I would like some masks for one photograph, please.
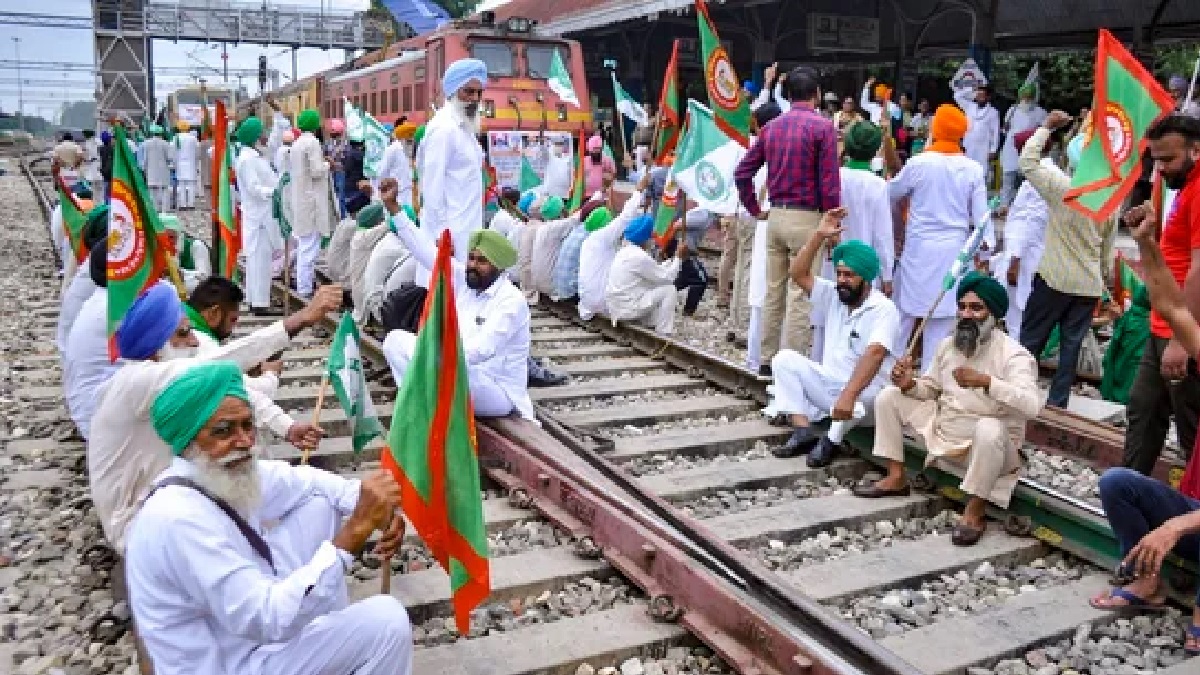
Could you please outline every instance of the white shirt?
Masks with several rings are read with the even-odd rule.
[[[83,153],[83,163],[81,167],[81,174],[84,179],[90,182],[94,182],[102,180],[102,174],[100,170],[99,143],[97,138],[93,137],[85,140],[82,147]]]
[[[482,174],[483,152],[476,138],[461,126],[453,106],[447,105],[438,111],[426,126],[426,133],[419,147],[417,160],[422,200],[421,216],[422,230],[434,242],[444,229],[452,232],[455,260],[466,262],[469,234],[483,226],[483,185]],[[427,282],[428,271],[418,276],[420,280]]]
[[[965,113],[968,119],[968,128],[962,143],[967,155],[977,162],[986,162],[989,155],[997,152],[999,148],[1000,132],[1000,122],[998,110],[989,103],[981,106],[973,100],[974,90],[969,88],[963,88],[954,93],[955,100]]]
[[[171,185],[170,169],[173,163],[175,156],[174,146],[163,139],[156,136],[146,139],[143,145],[144,169],[147,186],[152,187],[166,187]]]
[[[390,178],[395,179],[398,185],[397,200],[402,204],[411,205],[413,196],[412,185],[412,165],[405,143],[400,140],[393,140],[384,151],[380,164],[378,180]]]
[[[199,177],[199,165],[198,161],[200,148],[198,139],[190,132],[177,134],[174,141],[175,147],[175,158],[176,176],[179,181],[197,181]]]
[[[531,260],[533,287],[538,291],[549,295],[553,293],[553,274],[563,243],[570,232],[579,223],[578,213],[570,217],[538,223],[535,229],[535,237]]]
[[[1022,132],[1035,128],[1043,124],[1048,113],[1042,108],[1031,102],[1028,106],[1018,103],[1010,107],[1006,113],[1005,120],[1005,139],[1001,153],[1001,163],[1003,172],[1014,172],[1019,170],[1019,155],[1015,146],[1015,137]]]
[[[366,291],[364,312],[369,312],[378,318],[378,311],[389,292],[388,283],[398,264],[410,257],[407,249],[396,234],[389,231],[375,246],[371,252],[363,277],[363,281]]]
[[[605,293],[612,263],[620,247],[624,229],[637,214],[644,199],[642,191],[634,191],[628,198],[622,210],[613,221],[603,228],[592,233],[584,240],[580,250],[579,265],[579,300],[578,307],[581,317],[589,319],[594,315],[608,315],[608,308]]]
[[[666,285],[673,285],[682,262],[676,255],[658,264],[642,247],[626,242],[614,258],[607,282],[605,294],[611,319],[615,321],[633,319],[641,316],[648,307],[647,291]]]
[[[889,195],[894,202],[906,197],[910,198],[904,248],[896,275],[895,302],[902,314],[921,317],[929,311],[940,290],[943,278],[974,227],[989,213],[983,170],[980,165],[965,155],[927,151],[914,156],[889,183]],[[933,316],[938,319],[953,316],[956,312],[954,293],[946,293]],[[989,220],[984,240],[993,252],[996,246],[995,234]]]
[[[218,348],[202,357],[161,362],[151,361],[119,361],[120,367],[96,395],[99,401],[94,418],[101,420],[89,439],[87,451],[88,471],[92,497],[108,541],[119,553],[124,551],[126,529],[159,473],[170,463],[171,452],[150,424],[150,408],[158,394],[176,377],[201,360],[231,359],[244,369],[248,369],[287,348],[290,341],[280,321]],[[283,436],[285,429],[272,429]]]
[[[882,178],[868,171],[842,167],[840,173],[843,196],[841,204],[849,210],[842,222],[841,242],[856,239],[868,244],[877,254],[880,264],[879,282],[892,282],[895,259],[895,248],[891,205],[888,192],[888,183]],[[826,260],[827,271],[832,271],[832,265]],[[825,278],[834,278],[827,273]]]
[[[70,283],[62,297],[56,343],[60,352],[65,354],[69,335],[73,325],[84,304],[93,294],[97,288],[90,275],[90,265],[86,265],[77,269]]]
[[[286,165],[279,163],[280,156],[286,158],[286,152],[280,153],[281,147],[290,147],[283,145],[283,134],[292,128],[291,123],[283,113],[274,111],[271,126],[268,135],[265,156],[273,162],[272,166],[278,174],[285,173]]]
[[[544,180],[542,186],[542,190],[545,195],[557,196],[565,200],[570,196],[573,180],[574,171],[572,154],[565,151],[560,155],[556,155],[552,150],[547,161]]]
[[[73,420],[84,439],[90,439],[90,423],[99,401],[98,390],[113,377],[119,366],[110,361],[108,347],[107,320],[107,288],[94,287],[93,293],[83,304],[72,326],[66,341],[63,364],[63,382],[67,406]]]
[[[825,333],[821,362],[824,367],[848,380],[870,345],[877,344],[887,348],[888,354],[868,388],[886,386],[897,355],[903,348],[900,332],[900,315],[894,304],[877,289],[871,288],[867,298],[853,310],[838,298],[835,282],[818,277],[814,279],[810,297],[813,308],[821,308],[826,318]]]
[[[524,296],[503,273],[491,286],[481,292],[470,289],[466,284],[464,264],[454,259],[452,265],[456,307],[465,359],[470,369],[481,369],[503,390],[514,407],[525,419],[534,420],[533,406],[527,391],[528,365],[531,337],[529,308]],[[418,230],[402,212],[392,215],[397,235],[420,265],[431,270],[436,260],[437,250],[423,228]]]
[[[266,224],[274,225],[272,210],[274,192],[278,183],[278,177],[268,161],[255,148],[243,147],[238,154],[236,165],[238,194],[246,224],[262,227]]]
[[[160,675],[209,674],[246,672],[255,651],[294,639],[311,621],[343,607],[347,596],[345,573],[355,558],[325,540],[310,559],[295,569],[287,569],[273,550],[278,572],[255,551],[233,521],[214,502],[188,486],[166,486],[151,495],[129,529],[129,542],[125,555],[132,610],[155,669]],[[312,467],[292,467],[283,462],[258,461],[263,506],[243,518],[262,535],[264,523],[279,519],[316,495],[327,499],[336,511],[348,517],[357,503],[361,484]],[[194,469],[190,461],[176,458],[152,481],[156,484],[168,476],[192,476]]]
[[[1023,310],[1032,289],[1032,279],[1038,267],[1045,248],[1046,229],[1049,221],[1049,207],[1030,181],[1023,181],[1010,207],[1005,222],[1004,250],[993,262],[993,276],[1007,287],[1007,271],[1012,258],[1020,258],[1020,269],[1018,274],[1017,293],[1013,299],[1018,308]],[[1046,166],[1056,166],[1051,158],[1045,157],[1040,161]]]
[[[783,84],[781,79],[770,89],[763,87],[759,92],[755,100],[750,103],[750,107],[751,111],[755,111],[770,100],[773,100],[780,109],[781,114],[789,112],[791,108],[791,103],[783,96],[782,89]]]
[[[273,155],[273,166],[277,172],[281,174],[287,170],[287,158],[291,148],[290,144],[281,144],[275,151]]]
[[[522,223],[507,211],[501,208],[494,214],[490,223],[489,228],[505,236],[515,246],[518,244],[514,240],[514,231],[518,229]]]
[[[878,126],[882,123],[882,118],[884,107],[879,103],[872,100],[871,95],[871,85],[865,83],[860,96],[860,108],[868,113],[871,121]],[[886,102],[888,112],[891,119],[896,120],[900,119],[901,113],[899,106],[890,100]]]

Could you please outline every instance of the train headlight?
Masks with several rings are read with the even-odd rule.
[[[557,117],[559,122],[567,122],[567,106],[563,103],[557,103]]]
[[[493,100],[489,99],[485,99],[483,102],[483,111],[485,116],[489,118],[495,118],[495,104]]]
[[[517,33],[528,33],[531,29],[531,23],[530,19],[521,17],[509,17],[506,22],[506,28],[508,32]]]

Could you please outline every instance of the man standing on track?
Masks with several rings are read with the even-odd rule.
[[[416,126],[407,121],[396,126],[393,132],[393,139],[383,153],[376,185],[389,178],[394,179],[398,185],[398,200],[403,205],[411,205],[413,196],[412,184],[413,180],[413,171],[411,155],[409,148],[416,131]]]
[[[1037,89],[1035,84],[1029,83],[1021,86],[1018,90],[1018,102],[1006,111],[1004,126],[1005,140],[1001,151],[1002,185],[1001,208],[1006,212],[1013,201],[1021,183],[1022,175],[1019,169],[1019,151],[1015,145],[1016,137],[1026,130],[1035,130],[1044,122],[1047,115],[1046,111],[1036,104],[1035,97]]]
[[[186,121],[180,121],[179,126],[179,132],[175,137],[174,143],[176,147],[175,167],[177,182],[177,209],[193,209],[197,191],[200,168],[199,158],[200,149],[198,140]]]
[[[753,218],[760,217],[760,207],[753,177],[764,163],[768,167],[767,190],[771,205],[768,218],[767,263],[767,286],[764,324],[767,328],[762,339],[762,360],[769,361],[781,346],[802,351],[807,318],[800,309],[799,289],[789,281],[789,261],[806,243],[818,226],[821,213],[839,206],[841,199],[837,133],[832,124],[815,109],[821,94],[817,72],[801,65],[787,75],[786,84],[792,105],[790,110],[777,118],[764,128],[735,171],[735,180],[741,202]],[[759,374],[770,375],[770,367],[763,365]],[[793,300],[788,300],[789,289]]]
[[[483,209],[483,151],[477,138],[482,128],[481,99],[488,82],[487,65],[478,59],[463,58],[448,66],[442,80],[445,103],[429,122],[418,150],[417,160],[422,202],[420,213],[422,221],[421,235],[435,243],[443,230],[451,230],[454,245],[454,256],[460,263],[467,260],[469,234],[484,226]],[[418,284],[427,285],[430,270],[423,269],[418,272]]]
[[[165,132],[161,126],[155,124],[151,129],[151,137],[145,140],[142,150],[144,172],[147,185],[151,192],[156,211],[162,213],[170,211],[171,177],[171,170],[174,164],[175,152],[174,146],[164,140]]]
[[[272,314],[270,290],[273,253],[283,248],[282,235],[272,211],[274,192],[278,184],[278,179],[267,158],[262,155],[262,123],[257,117],[250,117],[237,128],[237,137],[242,146],[236,161],[237,183],[243,218],[243,245],[246,262],[246,295],[253,314],[262,316]],[[298,212],[294,218],[301,219]],[[319,237],[316,243],[319,249]]]
[[[966,155],[980,166],[986,181],[991,175],[991,161],[999,150],[1000,126],[999,112],[990,103],[992,91],[988,84],[973,88],[964,88],[955,92],[955,100],[968,118],[968,126],[963,142]]]
[[[312,297],[314,291],[316,262],[320,252],[322,237],[332,232],[335,213],[333,202],[329,163],[315,134],[322,124],[318,110],[307,109],[298,114],[297,125],[302,133],[294,142],[288,154],[293,235],[298,241],[296,260],[296,291],[303,297]],[[247,284],[248,296],[251,290]],[[270,209],[268,198],[268,214]]]

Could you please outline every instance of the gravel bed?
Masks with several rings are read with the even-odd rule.
[[[958,514],[949,510],[944,510],[931,517],[900,518],[864,524],[854,529],[838,527],[831,532],[822,532],[812,537],[791,543],[775,540],[768,541],[766,545],[756,547],[753,551],[761,562],[771,570],[789,571],[808,565],[827,562],[855,554],[890,546],[895,540],[920,539],[929,536],[948,536],[958,518]]]
[[[736,464],[771,457],[767,441],[758,440],[752,449],[743,451],[733,455],[722,454],[710,457],[673,454],[660,454],[636,457],[620,465],[625,471],[636,477],[648,476],[704,467],[719,464]]]
[[[684,392],[664,390],[646,391],[611,396],[591,397],[581,400],[575,400],[556,403],[550,403],[547,407],[553,412],[557,413],[601,409],[629,404],[644,403],[653,404],[667,401],[715,396],[726,393],[715,388],[710,387],[702,389],[695,389]]]
[[[742,422],[762,419],[762,412],[754,410],[735,415],[703,416],[694,416],[681,420],[670,421],[638,426],[633,425],[607,426],[598,427],[594,432],[597,436],[607,438],[637,437],[682,430],[724,425],[736,422]]]
[[[698,646],[696,647],[672,647],[667,649],[665,657],[660,659],[643,659],[635,657],[622,661],[617,665],[599,667],[585,663],[577,667],[574,675],[730,675],[734,672],[717,656],[708,647]]]
[[[611,577],[604,582],[586,576],[581,581],[568,583],[558,590],[546,590],[539,595],[513,599],[508,602],[484,604],[471,613],[471,627],[467,639],[508,632],[540,623],[546,623],[606,610],[621,605],[645,602],[638,590],[617,577]],[[452,614],[432,618],[413,628],[414,643],[418,648],[454,643],[463,637],[458,633]]]
[[[1006,659],[989,668],[968,668],[967,675],[1146,675],[1181,663],[1188,658],[1182,647],[1189,618],[1174,609],[1160,616],[1138,616],[1095,625],[1088,623],[1080,625],[1073,636],[1028,652],[1021,659]],[[1194,659],[1196,672],[1200,672],[1200,659]]]
[[[664,365],[665,367],[646,370],[641,370],[610,375],[599,375],[571,376],[570,385],[577,385],[600,381],[608,381],[614,379],[630,379],[634,380],[649,377],[660,376],[670,374],[675,371]]]
[[[860,630],[877,639],[899,634],[944,620],[977,614],[998,606],[1017,596],[1036,592],[1077,580],[1090,568],[1086,563],[1059,553],[1052,553],[1044,559],[1038,559],[1026,564],[995,564],[984,561],[972,571],[963,570],[921,583],[916,589],[894,589],[882,594],[862,595],[844,599],[830,605],[843,618],[857,625]]]
[[[1048,453],[1040,450],[1026,448],[1026,455],[1028,460],[1023,470],[1023,476],[1035,482],[1045,485],[1092,504],[1099,505],[1098,484],[1100,474],[1083,462],[1071,458]]]
[[[843,480],[832,476],[820,481],[814,481],[802,478],[794,480],[789,486],[723,491],[677,504],[681,511],[699,519],[706,519],[736,513],[775,506],[788,502],[812,498],[851,494],[851,488],[855,481],[851,479]]]

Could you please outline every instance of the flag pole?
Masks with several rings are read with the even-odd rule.
[[[1193,69],[1193,73],[1190,82],[1186,97],[1182,107],[1186,107],[1192,100],[1193,95],[1195,91],[1198,75],[1200,75],[1200,57],[1198,57]]]
[[[319,427],[320,418],[326,391],[329,382],[328,373],[322,375],[315,408],[313,414],[312,426]],[[300,465],[308,465],[312,450],[319,445],[319,441],[311,448],[307,448],[302,451]]]

